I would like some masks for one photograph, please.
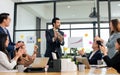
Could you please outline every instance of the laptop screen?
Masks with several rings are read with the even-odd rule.
[[[88,69],[90,69],[90,65],[88,60],[87,57],[77,57],[77,59],[76,57],[77,61],[82,63],[86,65],[84,66]]]
[[[39,57],[41,58],[36,58],[32,64],[31,63],[32,68],[43,68],[47,65],[49,58],[47,57],[41,57],[43,58]]]

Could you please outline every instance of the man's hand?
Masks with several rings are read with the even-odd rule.
[[[58,37],[58,35],[57,31],[54,31],[54,39],[55,41]]]
[[[16,43],[15,47],[18,48],[25,45],[23,44],[25,43],[20,42],[18,43]]]
[[[62,42],[64,38],[58,31],[58,38],[60,42]]]

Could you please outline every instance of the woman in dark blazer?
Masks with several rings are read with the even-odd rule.
[[[108,67],[112,67],[118,71],[116,72],[119,72],[120,74],[120,39],[119,37],[116,41],[115,45],[116,51],[115,55],[110,59],[107,54],[107,48],[106,50],[105,46],[101,46],[100,48],[103,52],[104,56],[103,58],[106,63]]]

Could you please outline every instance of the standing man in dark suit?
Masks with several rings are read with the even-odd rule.
[[[22,43],[16,43],[16,44],[11,41],[11,38],[8,30],[7,29],[8,25],[9,26],[11,19],[9,16],[9,13],[1,13],[0,16],[0,33],[4,33],[8,35],[9,39],[9,44],[7,48],[8,51],[11,56],[12,59],[14,56],[14,50],[22,45]]]
[[[59,60],[60,57],[61,59],[62,54],[61,45],[64,45],[64,32],[60,31],[59,27],[60,29],[60,19],[58,18],[53,18],[52,22],[53,28],[52,29],[46,30],[46,42],[47,40],[46,44],[46,48],[45,57],[49,57],[51,61],[52,60],[53,60],[52,52],[54,52]]]
[[[92,43],[93,52],[92,50],[88,56],[87,55],[88,60],[91,65],[97,65],[98,63],[97,62],[98,60],[102,60],[102,54],[100,50],[99,45],[97,42],[97,40],[94,40],[93,45]],[[81,55],[83,56],[81,57],[86,57],[86,56],[83,50],[81,50],[77,52]]]

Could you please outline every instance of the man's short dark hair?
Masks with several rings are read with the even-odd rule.
[[[56,17],[52,19],[52,25],[54,26],[53,22],[54,23],[56,23],[56,20],[61,20],[57,17]]]
[[[9,13],[1,13],[0,16],[0,23],[1,23],[5,20],[3,19],[7,19],[9,15]]]

